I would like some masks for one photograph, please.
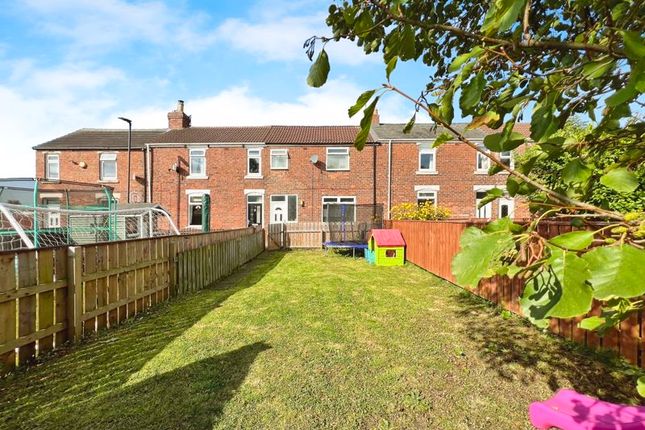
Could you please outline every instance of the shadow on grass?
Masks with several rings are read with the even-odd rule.
[[[537,329],[518,317],[504,318],[499,314],[500,308],[468,292],[462,291],[455,294],[455,299],[460,305],[460,310],[455,313],[465,323],[461,332],[481,346],[479,356],[504,379],[519,380],[529,389],[531,384],[538,378],[546,380],[551,390],[555,391],[560,388],[571,388],[581,393],[598,397],[610,402],[634,404],[641,401],[635,390],[635,374],[640,371],[610,354],[598,352],[547,333],[538,336]]]
[[[203,290],[160,305],[114,329],[103,331],[97,338],[63,350],[55,357],[33,366],[21,369],[0,381],[0,427],[15,428],[49,428],[60,427],[56,423],[66,413],[80,421],[85,417],[96,417],[93,408],[97,408],[97,398],[106,403],[103,408],[126,408],[113,415],[125,414],[143,406],[137,403],[130,408],[127,404],[110,406],[123,395],[122,388],[128,379],[164,349],[169,344],[234,294],[255,285],[280,262],[285,254],[275,252],[262,254],[230,276]],[[140,393],[153,392],[163,397],[166,401],[156,404],[160,408],[173,407],[172,402],[185,402],[162,394],[166,392],[181,394],[181,379],[205,373],[207,383],[219,363],[229,363],[227,355],[219,357],[212,357],[153,379],[158,382],[164,381],[158,391],[149,381],[136,388]],[[240,361],[240,367],[248,367],[240,355],[254,356],[267,345],[257,345],[229,354]],[[179,387],[163,387],[173,381],[179,383]],[[191,383],[185,389],[192,390],[195,384]],[[193,409],[203,406],[194,403]],[[156,411],[150,409],[150,414],[154,416]],[[120,426],[105,425],[99,428]],[[234,374],[238,371],[231,367]]]

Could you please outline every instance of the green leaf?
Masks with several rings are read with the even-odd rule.
[[[514,248],[515,244],[511,232],[504,231],[487,234],[475,227],[469,227],[463,233],[460,241],[461,248],[458,254],[453,258],[452,265],[452,272],[456,280],[459,285],[474,287],[478,284],[479,280],[494,273],[494,268],[501,266],[500,257],[509,250]]]
[[[484,20],[481,30],[485,34],[489,35],[494,33],[503,32],[509,29],[517,21],[520,14],[524,9],[526,0],[493,0]]]
[[[482,115],[473,118],[472,122],[466,126],[465,130],[467,131],[473,129],[478,128],[484,125],[487,125],[492,122],[499,121],[500,117],[498,113],[492,111],[488,111]]]
[[[453,136],[448,133],[444,132],[437,136],[437,137],[433,143],[433,148],[436,148],[453,139]]]
[[[606,319],[602,317],[598,316],[592,316],[584,319],[579,323],[579,327],[586,330],[594,331],[600,328],[606,323]]]
[[[363,10],[363,11],[354,22],[354,30],[357,35],[364,36],[366,32],[370,31],[374,25],[371,13],[367,10]]]
[[[527,284],[527,288],[530,284],[529,290],[523,297],[523,309],[527,310],[535,319],[542,319],[548,317],[569,318],[584,314],[591,309],[592,299],[592,290],[585,282],[589,274],[586,261],[579,257],[574,253],[550,247],[551,251],[551,256],[548,261],[548,267],[538,273]]]
[[[414,126],[416,119],[416,111],[415,113],[406,124],[403,130],[403,133],[406,134],[410,133],[410,132]]]
[[[370,100],[375,93],[376,90],[369,90],[362,93],[358,98],[356,102],[353,106],[348,109],[348,113],[349,117],[352,117],[363,108],[366,103]]]
[[[645,397],[645,376],[642,376],[637,379],[637,390],[638,394],[642,397]]]
[[[603,300],[615,297],[629,298],[639,296],[645,293],[645,252],[629,245],[609,246],[598,247],[585,254],[583,258],[588,262],[590,274],[589,281],[593,288],[594,297]]]
[[[504,191],[498,188],[492,188],[486,192],[486,195],[482,198],[477,206],[478,209],[495,200],[504,196]]]
[[[411,25],[405,25],[401,34],[399,50],[399,57],[403,60],[407,60],[414,59],[416,56],[415,35],[415,31]]]
[[[439,113],[440,118],[449,124],[453,122],[452,121],[454,116],[453,103],[454,90],[451,88],[446,91],[446,92],[442,98],[438,113]]]
[[[462,86],[462,90],[460,100],[460,108],[464,113],[468,113],[474,106],[480,102],[482,93],[485,85],[484,74],[480,72],[466,84]]]
[[[513,222],[509,217],[505,217],[489,222],[484,228],[485,233],[492,233],[500,231],[508,231],[516,234],[522,232],[522,226]]]
[[[616,168],[611,170],[600,178],[600,183],[612,189],[621,193],[630,193],[636,190],[639,186],[638,180],[635,174],[625,168]]]
[[[323,48],[314,63],[311,65],[307,79],[307,83],[308,85],[316,88],[320,87],[326,83],[330,69],[329,60],[328,56],[325,50]]]
[[[503,133],[496,133],[487,135],[483,141],[485,147],[493,152],[499,152],[510,151],[520,146],[524,143],[524,136],[517,132],[512,132],[509,134]]]
[[[566,164],[562,170],[562,179],[565,184],[577,183],[577,184],[586,182],[590,177],[592,173],[592,169],[582,163],[579,158],[576,158],[571,160]]]
[[[470,52],[462,54],[456,57],[448,67],[448,73],[452,73],[456,71],[465,63],[472,58],[481,54],[484,50],[482,47],[476,46]]]
[[[553,115],[552,109],[547,106],[542,106],[535,110],[532,116],[530,129],[531,133],[531,139],[536,142],[542,142],[549,138],[554,133],[558,130],[558,125]]]
[[[396,67],[398,61],[398,57],[397,56],[393,56],[387,63],[386,68],[386,78],[388,82],[390,81],[390,77],[392,72],[393,72]]]
[[[576,251],[585,249],[592,244],[594,237],[594,231],[573,231],[571,232],[565,233],[554,237],[549,240],[550,243],[558,247]]]
[[[637,61],[641,61],[645,56],[645,45],[641,36],[638,32],[632,31],[624,31],[622,32],[625,50],[626,55],[631,59]]]
[[[356,149],[361,150],[363,149],[366,143],[369,136],[370,131],[371,127],[373,114],[377,104],[380,97],[377,96],[368,107],[364,109],[363,113],[363,117],[360,122],[360,130],[355,139],[354,145]]]
[[[631,81],[624,87],[616,92],[611,96],[607,98],[605,102],[607,106],[611,107],[615,107],[629,101],[636,97],[639,93],[636,87],[636,81],[634,80],[633,82]]]
[[[586,64],[582,67],[582,75],[589,79],[593,79],[601,77],[611,70],[614,64],[614,60],[608,57],[602,59],[593,61]]]

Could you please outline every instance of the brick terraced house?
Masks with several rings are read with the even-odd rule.
[[[452,211],[453,217],[493,219],[505,215],[524,217],[528,215],[526,205],[512,198],[500,199],[477,210],[477,201],[493,186],[504,187],[506,175],[487,176],[488,160],[463,143],[450,142],[434,149],[432,143],[442,130],[434,130],[430,124],[417,124],[410,134],[402,134],[403,124],[381,124],[376,113],[370,138],[362,152],[352,147],[358,126],[268,126],[246,127],[192,127],[181,100],[176,109],[168,114],[169,127],[165,130],[132,130],[130,198],[131,202],[151,202],[159,204],[169,212],[180,229],[200,228],[202,215],[202,195],[209,194],[211,202],[211,229],[239,228],[251,224],[267,225],[278,222],[331,222],[329,208],[335,205],[383,205],[386,218],[391,207],[399,203],[431,201]],[[103,183],[113,186],[115,197],[121,202],[127,201],[127,130],[82,129],[35,147],[37,176],[53,181],[62,180]],[[470,130],[465,134],[474,141],[481,142],[489,130]],[[512,153],[502,154],[502,159],[513,164]],[[517,131],[527,132],[526,124],[520,124]]]

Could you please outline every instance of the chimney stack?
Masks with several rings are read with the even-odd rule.
[[[378,110],[379,109],[375,109],[373,114],[371,122],[372,122],[372,125],[379,125],[380,123],[380,116]]]
[[[172,130],[177,129],[182,129],[189,128],[191,124],[191,117],[185,114],[184,109],[184,100],[178,100],[176,110],[168,113],[168,128]]]

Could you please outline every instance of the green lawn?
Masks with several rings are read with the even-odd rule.
[[[559,387],[572,387],[586,393],[617,401],[636,401],[632,379],[620,372],[620,364],[594,358],[559,340],[541,333],[516,318],[504,319],[497,311],[448,283],[414,266],[383,268],[368,266],[365,261],[315,252],[266,253],[229,278],[213,287],[157,307],[153,312],[50,359],[0,381],[0,427],[29,429],[256,428],[350,428],[515,429],[530,428],[526,413],[529,402],[549,396]]]

